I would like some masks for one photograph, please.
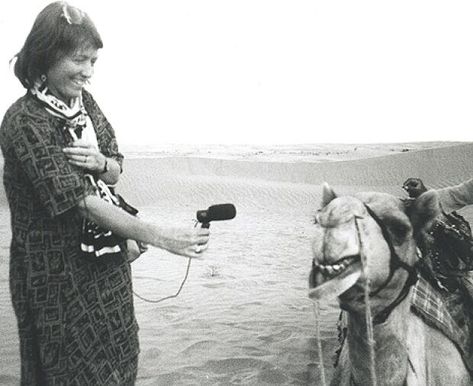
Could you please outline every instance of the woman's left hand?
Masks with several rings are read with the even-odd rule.
[[[64,152],[70,163],[88,171],[95,172],[100,172],[104,169],[106,161],[106,157],[97,149],[90,143],[81,139],[72,142],[72,147],[67,147],[63,149]]]

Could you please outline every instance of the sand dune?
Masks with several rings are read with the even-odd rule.
[[[270,195],[275,183],[282,184],[293,194],[302,194],[302,199],[307,196],[301,193],[312,190],[325,181],[335,186],[352,186],[372,190],[378,187],[391,187],[393,193],[400,192],[399,187],[407,177],[415,176],[423,179],[428,186],[435,188],[456,184],[472,176],[473,144],[464,144],[439,148],[399,153],[386,156],[347,161],[327,162],[301,162],[293,163],[261,161],[247,161],[193,157],[137,158],[126,160],[124,174],[119,185],[120,192],[135,203],[148,204],[158,197],[176,194],[176,189],[180,186],[184,189],[194,189],[197,195],[205,195],[205,191],[223,192],[239,198],[244,189],[252,188]],[[296,187],[300,184],[310,186]],[[279,198],[276,192],[274,199]]]

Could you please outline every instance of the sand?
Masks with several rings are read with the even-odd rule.
[[[217,203],[232,202],[238,207],[235,220],[212,223],[210,247],[203,259],[192,262],[189,278],[178,298],[154,305],[135,299],[136,312],[140,327],[141,352],[138,385],[219,385],[242,384],[257,385],[320,384],[319,362],[323,359],[328,378],[336,345],[336,307],[329,304],[320,312],[324,356],[318,357],[313,304],[307,297],[307,280],[311,263],[310,244],[313,214],[319,208],[321,183],[326,180],[341,194],[373,190],[404,196],[400,186],[410,176],[422,177],[428,186],[437,188],[458,183],[472,176],[473,143],[427,143],[416,144],[356,145],[334,145],[267,147],[230,147],[225,146],[149,149],[145,152],[129,152],[118,191],[131,203],[138,207],[143,218],[160,224],[192,226],[196,211]],[[3,196],[0,216],[5,226],[0,234],[0,319],[3,334],[0,343],[1,372],[0,385],[18,384],[19,370],[15,321],[8,294],[8,213]],[[184,276],[187,260],[153,248],[133,264],[134,287],[139,294],[154,299],[176,293]],[[471,222],[473,214],[470,208],[464,213]]]

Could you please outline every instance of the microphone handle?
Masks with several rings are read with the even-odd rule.
[[[202,222],[201,228],[209,228],[210,226],[210,222],[204,222],[203,224]]]

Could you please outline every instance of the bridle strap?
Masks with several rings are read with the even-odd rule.
[[[385,321],[396,306],[400,304],[407,296],[411,286],[417,282],[418,277],[416,268],[407,264],[401,260],[395,249],[386,226],[368,205],[364,204],[365,207],[368,213],[378,225],[380,228],[383,236],[390,250],[390,270],[389,275],[383,284],[370,294],[370,296],[374,296],[387,286],[392,279],[396,270],[400,268],[405,269],[409,275],[401,291],[395,300],[373,318],[373,323],[378,324]]]
[[[417,282],[418,278],[416,273],[412,275],[409,271],[409,275],[402,289],[397,298],[384,309],[376,315],[373,319],[373,324],[378,324],[382,323],[387,320],[387,319],[390,314],[407,296],[409,293],[411,285],[412,286]]]

